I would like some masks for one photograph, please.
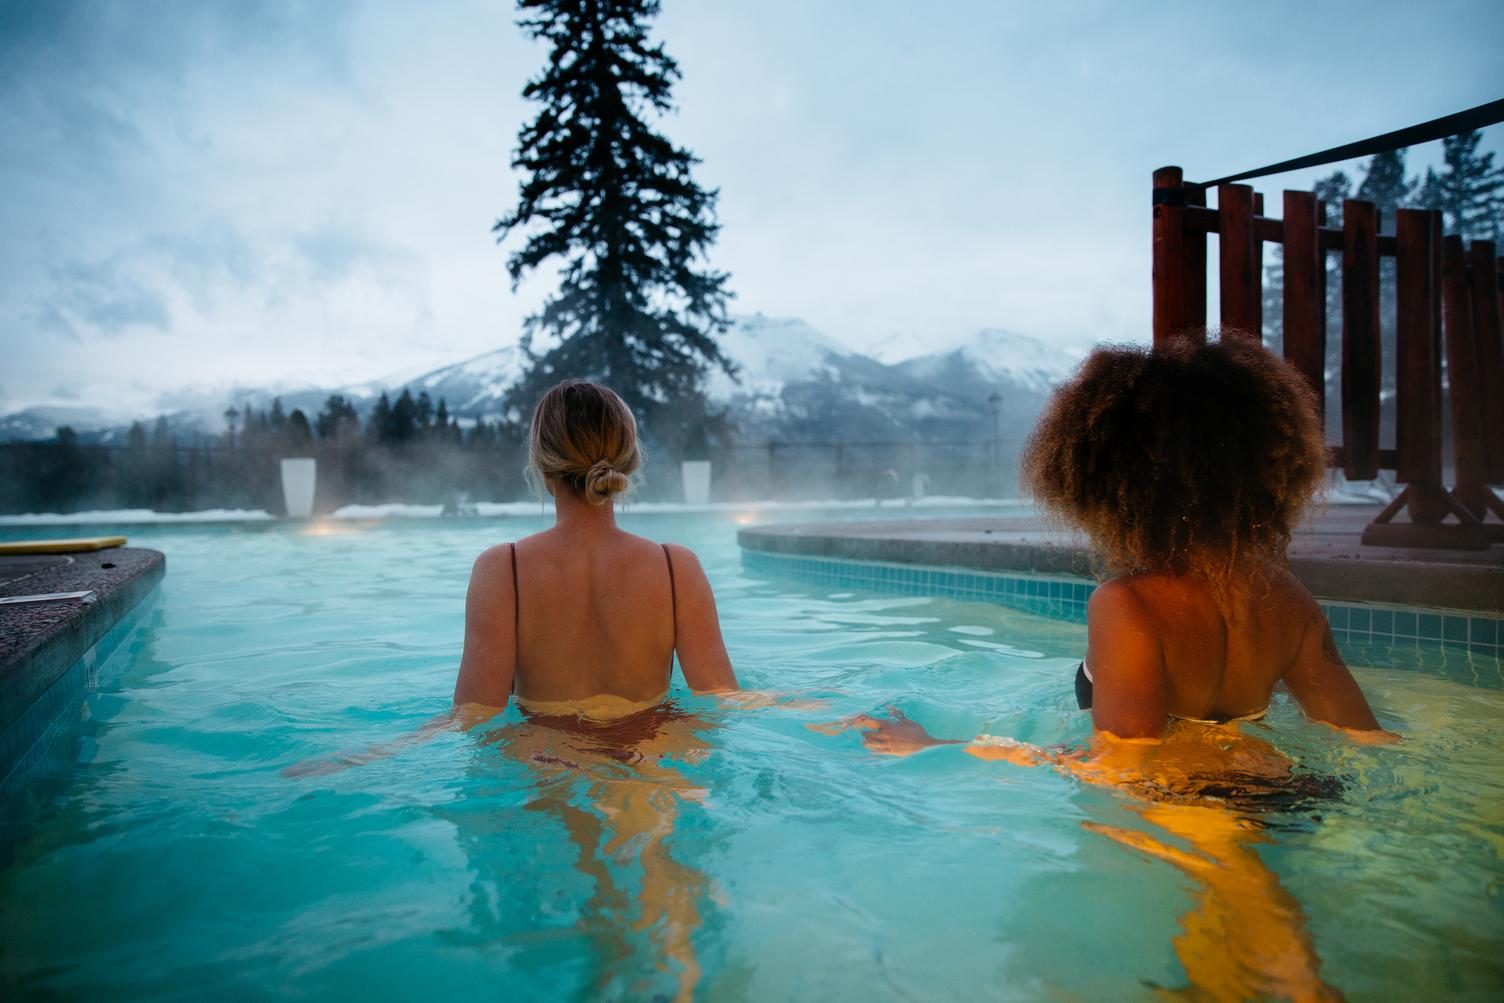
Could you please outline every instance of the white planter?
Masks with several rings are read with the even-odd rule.
[[[681,462],[681,475],[685,501],[687,504],[699,506],[708,504],[710,496],[711,474],[712,463],[708,460],[687,460]]]
[[[280,461],[283,494],[288,517],[293,518],[307,518],[311,516],[313,508],[316,480],[316,460],[312,458],[285,458]]]

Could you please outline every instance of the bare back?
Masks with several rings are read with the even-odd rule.
[[[1097,726],[1126,738],[1160,734],[1168,717],[1222,722],[1263,713],[1277,684],[1284,681],[1309,716],[1341,727],[1370,730],[1379,726],[1336,649],[1320,607],[1306,589],[1284,569],[1268,567],[1245,591],[1218,602],[1205,582],[1195,577],[1145,573],[1108,582],[1094,593],[1089,609],[1089,645],[1087,661],[1097,681],[1092,712]]]
[[[675,643],[676,586],[671,577],[671,554],[661,545],[620,531],[607,540],[582,545],[551,530],[516,543],[519,589],[515,694],[522,705],[577,701],[608,694],[632,702],[658,702],[668,689]]]
[[[687,684],[696,692],[734,689],[737,685],[722,640],[710,586],[694,554],[684,547],[661,545],[608,525],[581,527],[564,525],[484,552],[476,561],[467,602],[466,642],[454,701],[502,708],[511,694],[529,713],[613,718],[656,704],[666,695],[676,649]]]

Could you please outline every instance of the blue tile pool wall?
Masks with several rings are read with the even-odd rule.
[[[130,656],[138,629],[156,603],[157,593],[155,589],[119,621],[42,694],[10,727],[0,734],[0,795],[11,782],[44,755],[52,735],[75,717],[85,691],[95,686],[100,676],[111,673]]]
[[[743,550],[743,566],[757,572],[793,577],[805,583],[840,589],[853,588],[913,595],[928,595],[990,601],[1048,618],[1084,623],[1087,600],[1096,583],[1063,576],[1016,576],[949,568],[812,558]]]
[[[969,569],[895,564],[782,554],[743,549],[743,566],[754,572],[794,578],[802,582],[838,589],[856,588],[916,595],[928,595],[994,602],[1029,613],[1061,620],[1084,622],[1087,601],[1097,583],[1079,578],[975,571]],[[1441,666],[1444,675],[1491,688],[1504,687],[1499,661],[1504,651],[1504,616],[1446,610],[1323,601],[1322,605],[1341,651],[1365,663],[1405,662],[1394,654],[1411,649],[1444,654],[1443,665],[1432,657],[1427,666]]]

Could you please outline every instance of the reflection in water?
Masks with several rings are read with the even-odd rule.
[[[1149,833],[1085,820],[1082,827],[1177,867],[1196,884],[1194,906],[1180,918],[1181,933],[1172,943],[1190,986],[1168,994],[1197,1000],[1236,1001],[1255,999],[1331,1000],[1343,997],[1319,977],[1320,964],[1300,905],[1253,848],[1265,840],[1266,814],[1295,812],[1341,794],[1340,780],[1292,773],[1289,760],[1270,743],[1238,724],[1218,725],[1184,722],[1175,724],[1160,742],[1121,741],[1099,732],[1087,749],[1061,754],[1010,741],[985,738],[967,749],[975,756],[1027,765],[1046,762],[1073,776],[1130,795],[1126,808],[1188,846],[1189,850]]]
[[[675,999],[689,1000],[703,973],[693,943],[710,883],[704,874],[673,857],[671,845],[682,802],[702,799],[705,792],[672,764],[702,759],[710,746],[698,735],[709,723],[668,703],[609,723],[562,717],[535,717],[492,731],[485,739],[528,769],[534,778],[534,794],[525,809],[559,819],[575,848],[575,867],[595,885],[582,911],[581,926],[597,948],[599,969],[590,997],[641,998],[650,994],[641,974],[629,969],[634,956],[652,956],[659,976],[673,979]],[[650,949],[643,953],[633,941],[646,936]],[[638,893],[630,893],[635,876]]]
[[[1188,989],[1171,994],[1197,1000],[1238,1001],[1254,999],[1335,1000],[1343,997],[1319,977],[1319,962],[1300,905],[1253,849],[1253,844],[1265,838],[1257,825],[1224,808],[1206,805],[1162,803],[1134,805],[1132,811],[1189,846],[1189,852],[1151,834],[1087,821],[1082,826],[1175,866],[1196,883],[1194,906],[1180,918],[1181,934],[1174,939],[1174,949],[1190,983]]]

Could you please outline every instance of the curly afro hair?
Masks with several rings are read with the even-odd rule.
[[[1094,351],[1050,400],[1020,459],[1023,484],[1047,512],[1084,532],[1092,540],[1107,575],[1149,572],[1202,575],[1220,587],[1247,562],[1282,561],[1293,527],[1324,475],[1328,458],[1314,394],[1299,373],[1249,337],[1231,336],[1207,345],[1183,339],[1157,347],[1105,346]]]

